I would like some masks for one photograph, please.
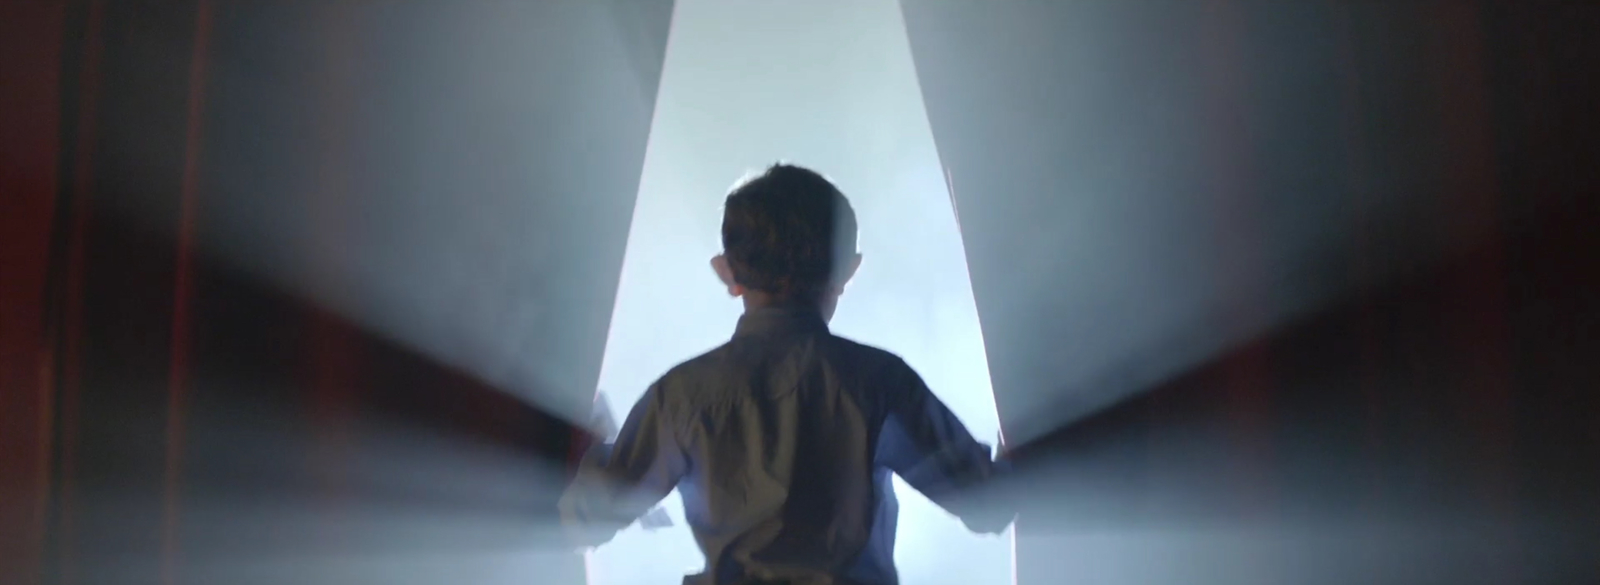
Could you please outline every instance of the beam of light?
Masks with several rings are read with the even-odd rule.
[[[993,441],[1000,429],[959,229],[922,101],[898,5],[894,0],[838,0],[780,3],[729,0],[678,0],[675,10],[657,104],[599,382],[620,421],[650,383],[672,366],[727,341],[742,306],[726,296],[707,264],[719,250],[720,205],[730,184],[743,173],[784,159],[829,174],[851,198],[859,216],[864,266],[842,300],[832,327],[837,334],[894,351],[908,361],[982,442]],[[934,585],[1013,582],[1012,536],[979,536],[896,479],[901,506],[896,559],[903,582]],[[668,585],[704,568],[704,560],[683,522],[682,502],[675,492],[663,503],[677,526],[652,533],[634,525],[586,556],[591,585]]]

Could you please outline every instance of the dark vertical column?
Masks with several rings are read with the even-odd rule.
[[[51,466],[54,426],[53,354],[46,331],[47,286],[52,232],[60,184],[59,167],[62,105],[60,100],[66,2],[42,0],[0,3],[0,60],[6,71],[0,74],[0,581],[25,585],[42,582],[48,497],[52,487]]]
[[[1448,385],[1455,394],[1446,401],[1453,404],[1469,445],[1463,452],[1475,462],[1474,484],[1464,493],[1471,501],[1486,504],[1485,517],[1510,534],[1516,522],[1516,488],[1511,466],[1514,441],[1511,364],[1504,238],[1499,224],[1506,213],[1501,204],[1500,181],[1485,56],[1485,33],[1480,4],[1440,1],[1430,6],[1436,29],[1428,49],[1435,66],[1430,70],[1444,160],[1436,209],[1444,221],[1444,230],[1461,239],[1476,235],[1479,242],[1462,260],[1463,269],[1452,272],[1441,309],[1447,313],[1441,328],[1456,367]],[[1504,582],[1518,582],[1519,551],[1506,547],[1512,540],[1481,551],[1501,573],[1493,577]]]
[[[342,1],[321,4],[312,12],[310,40],[318,49],[318,59],[312,70],[309,91],[315,95],[314,130],[317,146],[313,149],[309,184],[301,221],[310,228],[298,251],[312,289],[342,299],[354,294],[348,274],[356,265],[349,243],[362,241],[362,205],[381,206],[379,202],[365,201],[355,165],[360,158],[355,139],[364,129],[356,126],[363,71],[376,65],[383,56],[369,54],[365,33],[371,17],[361,18],[362,3]],[[328,521],[318,524],[316,536],[335,546],[352,544],[352,536],[340,532],[340,520],[364,494],[355,493],[351,464],[357,461],[360,437],[354,427],[359,405],[375,383],[369,359],[374,349],[350,323],[327,311],[314,308],[305,312],[305,343],[301,349],[305,374],[304,403],[313,430],[309,467],[314,475],[316,506]]]
[[[1227,321],[1262,322],[1269,320],[1269,297],[1265,277],[1269,272],[1263,251],[1275,243],[1269,240],[1262,224],[1266,193],[1259,186],[1262,171],[1257,167],[1256,140],[1265,117],[1259,113],[1262,105],[1254,102],[1252,49],[1245,9],[1235,0],[1212,0],[1205,9],[1197,49],[1203,53],[1204,100],[1197,112],[1207,120],[1205,140],[1209,147],[1203,163],[1209,176],[1212,205],[1211,231],[1224,260],[1215,264],[1223,268],[1219,275],[1225,290],[1235,291],[1222,310]],[[1235,491],[1247,511],[1261,511],[1270,506],[1271,415],[1272,389],[1269,347],[1263,343],[1248,343],[1228,362],[1219,381],[1228,388]]]
[[[94,188],[105,37],[105,0],[89,0],[72,4],[67,19],[63,93],[64,114],[71,123],[63,125],[63,188],[55,219],[49,294],[52,301],[47,318],[48,335],[56,350],[57,362],[52,365],[55,387],[54,482],[51,500],[49,572],[65,584],[78,581],[75,563],[79,494],[77,487],[84,369],[84,312],[86,251],[89,244],[91,194]]]
[[[209,0],[198,0],[194,14],[193,38],[188,71],[185,130],[175,243],[167,396],[164,462],[161,581],[165,585],[180,583],[178,569],[181,552],[179,525],[181,511],[185,423],[191,374],[191,341],[195,263],[195,238],[203,146],[203,129],[208,50],[212,24],[212,6]]]
[[[176,582],[178,504],[183,490],[184,406],[187,399],[190,256],[188,236],[197,197],[199,89],[204,63],[195,63],[197,23],[203,12],[197,3],[113,2],[90,0],[75,6],[68,34],[81,39],[78,51],[67,60],[75,82],[65,96],[75,111],[74,126],[62,134],[71,142],[63,209],[53,299],[60,346],[58,472],[54,510],[55,581],[66,583],[133,581]],[[95,561],[110,550],[127,556],[114,567]],[[125,222],[114,219],[132,209],[146,213],[144,222]]]
[[[1375,253],[1369,214],[1375,194],[1371,166],[1367,158],[1370,145],[1363,78],[1358,55],[1359,43],[1351,5],[1338,5],[1332,12],[1337,41],[1336,58],[1341,91],[1339,102],[1342,150],[1347,184],[1345,198],[1353,227],[1349,272],[1357,309],[1357,317],[1353,327],[1356,376],[1362,407],[1360,421],[1363,458],[1372,461],[1381,458],[1383,447],[1382,431],[1384,403],[1378,372],[1379,314],[1372,302],[1376,293],[1377,275],[1373,267],[1372,257]],[[1380,466],[1369,463],[1362,468],[1367,475],[1360,480],[1364,505],[1375,506],[1383,497],[1384,477]]]

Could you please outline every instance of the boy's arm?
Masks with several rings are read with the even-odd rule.
[[[971,530],[988,533],[1002,532],[1017,515],[1014,510],[993,499],[974,497],[978,487],[1007,470],[1007,463],[993,460],[990,447],[975,440],[961,422],[927,387],[919,375],[903,362],[896,362],[887,376],[888,411],[879,443],[879,460],[929,499],[959,517]]]
[[[687,471],[688,460],[678,441],[672,425],[664,416],[661,393],[658,385],[651,387],[630,412],[614,443],[597,445],[584,455],[574,479],[558,503],[563,526],[580,546],[597,546],[608,541],[619,531],[640,518],[675,487]]]

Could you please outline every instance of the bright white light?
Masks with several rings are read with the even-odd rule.
[[[982,441],[993,441],[999,428],[963,247],[923,105],[896,0],[808,0],[804,2],[751,2],[747,0],[678,0],[600,381],[620,421],[645,388],[671,366],[727,341],[742,307],[717,284],[707,262],[719,251],[720,205],[728,187],[743,174],[781,159],[816,168],[840,185],[858,211],[865,264],[843,298],[832,326],[837,334],[888,349],[904,357]],[[960,523],[897,480],[901,509],[896,560],[904,583],[922,585],[1012,582],[1012,539],[971,534]],[[588,558],[592,585],[670,585],[703,568],[704,560],[684,526],[681,501],[675,493],[664,503],[678,527],[652,533],[632,526]]]

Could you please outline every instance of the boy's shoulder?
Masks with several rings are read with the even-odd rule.
[[[772,355],[773,348],[760,343],[748,343],[736,339],[680,363],[663,374],[652,390],[677,420],[687,420],[702,409],[723,407],[745,397],[758,386],[751,386],[751,382],[788,370],[790,364],[779,366],[783,359]],[[867,382],[870,387],[888,387],[896,385],[907,376],[916,377],[915,373],[901,357],[887,350],[830,334],[816,338],[810,359],[819,360],[811,365],[829,368],[850,378],[863,381],[880,380],[882,384]],[[779,370],[763,371],[778,366]],[[797,373],[789,369],[788,376]]]
[[[765,354],[771,349],[760,344],[736,339],[684,361],[670,369],[662,378],[663,386],[668,386],[677,381],[696,382],[728,375],[738,375],[769,361],[771,357]],[[900,356],[887,350],[830,333],[817,338],[822,359],[854,369],[880,370],[892,367],[908,367]]]
[[[840,336],[829,334],[839,351],[852,357],[869,362],[876,365],[904,364],[903,359],[898,355],[888,350]]]

